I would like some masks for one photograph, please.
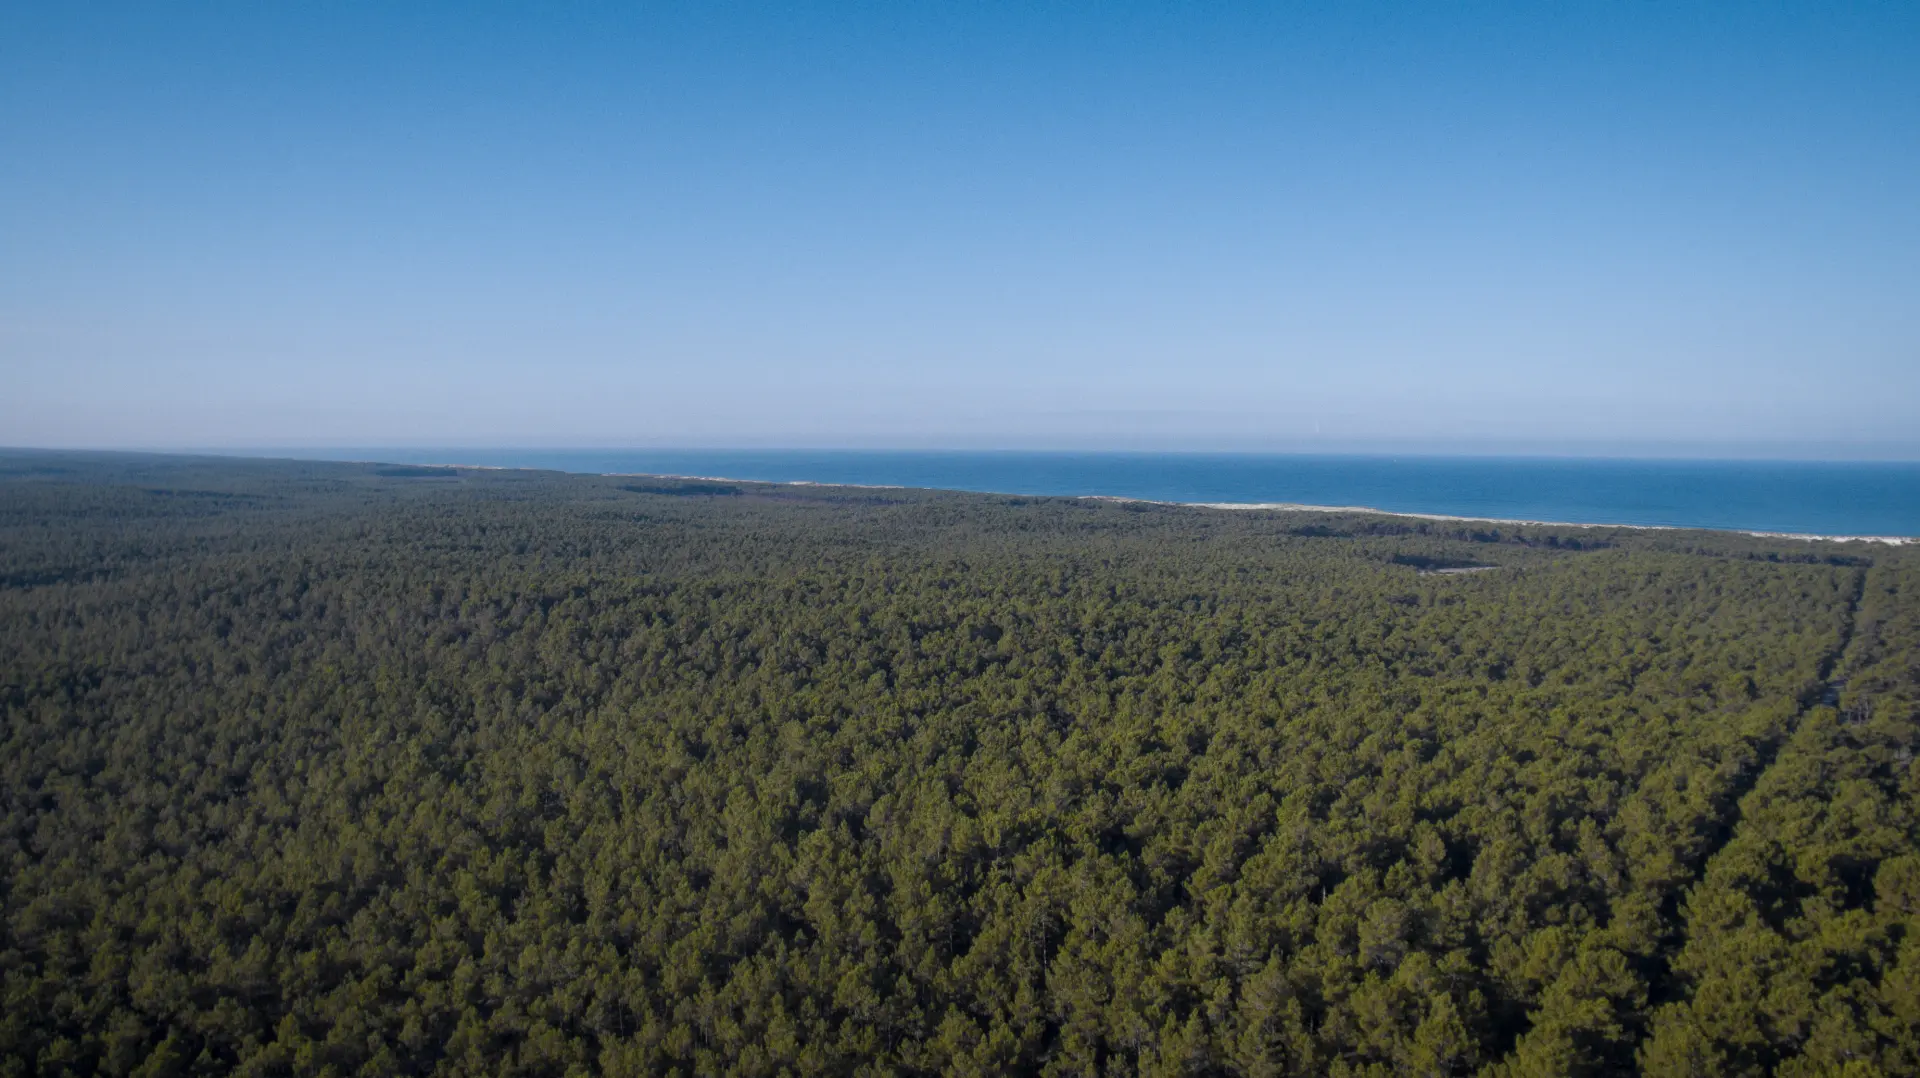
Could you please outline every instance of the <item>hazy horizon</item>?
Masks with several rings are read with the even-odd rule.
[[[982,455],[1194,457],[1277,457],[1434,460],[1461,459],[1672,463],[1920,465],[1920,451],[1896,446],[1789,446],[1665,443],[1627,444],[1508,443],[1374,443],[1221,445],[1209,443],[1132,445],[1042,443],[1021,444],[955,439],[925,443],[749,441],[698,443],[546,442],[445,444],[430,442],[370,444],[329,443],[137,445],[0,445],[0,451],[61,452],[417,463],[494,465],[481,458],[523,453],[538,457],[572,454],[717,454]]]

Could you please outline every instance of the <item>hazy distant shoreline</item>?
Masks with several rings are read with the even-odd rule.
[[[1920,543],[1920,533],[1873,532],[1741,526],[1741,522],[1644,524],[1556,519],[1549,516],[1446,513],[1386,509],[1365,505],[1306,502],[1287,502],[1078,493],[1068,490],[1013,490],[992,484],[994,478],[1005,480],[1006,476],[979,476],[979,484],[947,481],[953,476],[913,476],[910,482],[870,483],[808,479],[753,479],[701,470],[656,470],[595,467],[587,460],[570,467],[568,462],[507,464],[437,463],[414,461],[431,466],[499,470],[554,471],[587,474],[761,484],[772,486],[813,486],[876,490],[894,489],[943,490],[1028,497],[1061,497],[1237,511],[1360,513],[1396,518],[1464,523],[1575,528],[1621,528],[1645,530],[1698,530],[1804,542],[1875,543],[1896,546]],[[1101,489],[1100,477],[1087,476],[1083,488]]]
[[[1436,521],[1581,528],[1617,528],[1643,530],[1698,530],[1727,532],[1765,538],[1835,542],[1863,542],[1904,545],[1920,541],[1912,537],[1890,536],[1808,534],[1697,526],[1578,522],[1470,516],[1386,510],[1367,506],[1344,506],[1273,502],[1253,503],[1225,502],[1160,502],[1146,499],[1101,495],[1082,495],[1084,499],[1184,506],[1225,510],[1249,510],[1293,512],[1357,513]]]
[[[1616,528],[1642,530],[1705,530],[1747,535],[1755,537],[1813,542],[1864,542],[1898,546],[1920,542],[1916,537],[1895,536],[1812,534],[1701,526],[1579,522],[1472,516],[1387,510],[1369,506],[1266,502],[1201,502],[1169,501],[1114,495],[1029,495],[1016,493],[959,490],[958,493],[985,493],[1027,497],[1068,497],[1087,500],[1238,511],[1351,513],[1447,522],[1585,528]],[[600,473],[610,477],[633,477],[757,484],[773,486],[812,486],[857,489],[950,489],[889,484],[836,483],[805,480],[767,481],[724,476],[633,472]]]

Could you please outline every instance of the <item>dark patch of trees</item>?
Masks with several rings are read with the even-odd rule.
[[[620,489],[631,493],[674,496],[736,496],[742,493],[741,488],[731,484],[685,481],[680,482],[646,483],[628,483],[620,485]]]
[[[1444,569],[1489,568],[1486,564],[1477,560],[1419,554],[1409,554],[1402,553],[1392,555],[1389,560],[1394,564],[1412,567],[1420,570],[1431,571]]]
[[[457,478],[460,474],[459,470],[451,467],[390,465],[373,469],[375,475],[391,478]]]

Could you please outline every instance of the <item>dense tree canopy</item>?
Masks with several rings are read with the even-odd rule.
[[[14,453],[0,456],[0,1074],[455,1074],[1891,1074],[1920,1072],[1920,552],[1705,533],[1434,522],[1359,515],[1219,511],[1113,502],[356,465]]]

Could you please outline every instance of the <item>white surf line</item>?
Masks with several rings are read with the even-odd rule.
[[[1762,538],[1820,542],[1865,542],[1896,546],[1920,543],[1920,537],[1805,534],[1673,525],[1649,525],[1567,522],[1508,518],[1491,518],[1383,510],[1365,506],[1337,506],[1294,503],[1175,502],[1114,495],[1036,495],[962,490],[958,493],[989,493],[1012,497],[1068,497],[1084,500],[1175,506],[1212,509],[1363,514],[1458,523],[1485,523],[1567,528],[1653,530],[1687,530],[1716,531]],[[837,483],[803,480],[776,481],[671,473],[629,473],[609,472],[598,475],[619,478],[651,478],[756,484],[774,486],[832,487],[880,490],[945,490],[950,488],[914,487],[903,484],[871,484]],[[548,469],[478,465],[447,464],[419,466],[539,471]]]
[[[1830,542],[1860,542],[1905,545],[1920,542],[1914,537],[1854,535],[1827,535],[1664,525],[1608,524],[1534,520],[1513,518],[1490,518],[1384,510],[1361,506],[1327,506],[1296,503],[1194,503],[1160,502],[1152,504],[1184,505],[1225,510],[1256,510],[1292,512],[1358,513],[1447,522],[1505,524],[1573,528],[1607,528],[1645,530],[1689,530],[1722,531],[1762,538]],[[1144,501],[1140,499],[1108,499],[1124,501]]]
[[[1920,538],[1891,536],[1848,536],[1801,534],[1754,531],[1749,531],[1742,533],[1755,537],[1810,541],[1841,542],[1858,542],[1879,543],[1891,545],[1906,545],[1920,543]]]
[[[855,489],[894,490],[923,489],[942,489],[938,488],[915,488],[903,485],[887,484],[869,484],[835,483],[805,480],[760,480],[718,476],[686,475],[674,473],[599,473],[602,477],[651,478],[741,483],[776,486],[839,487]]]

